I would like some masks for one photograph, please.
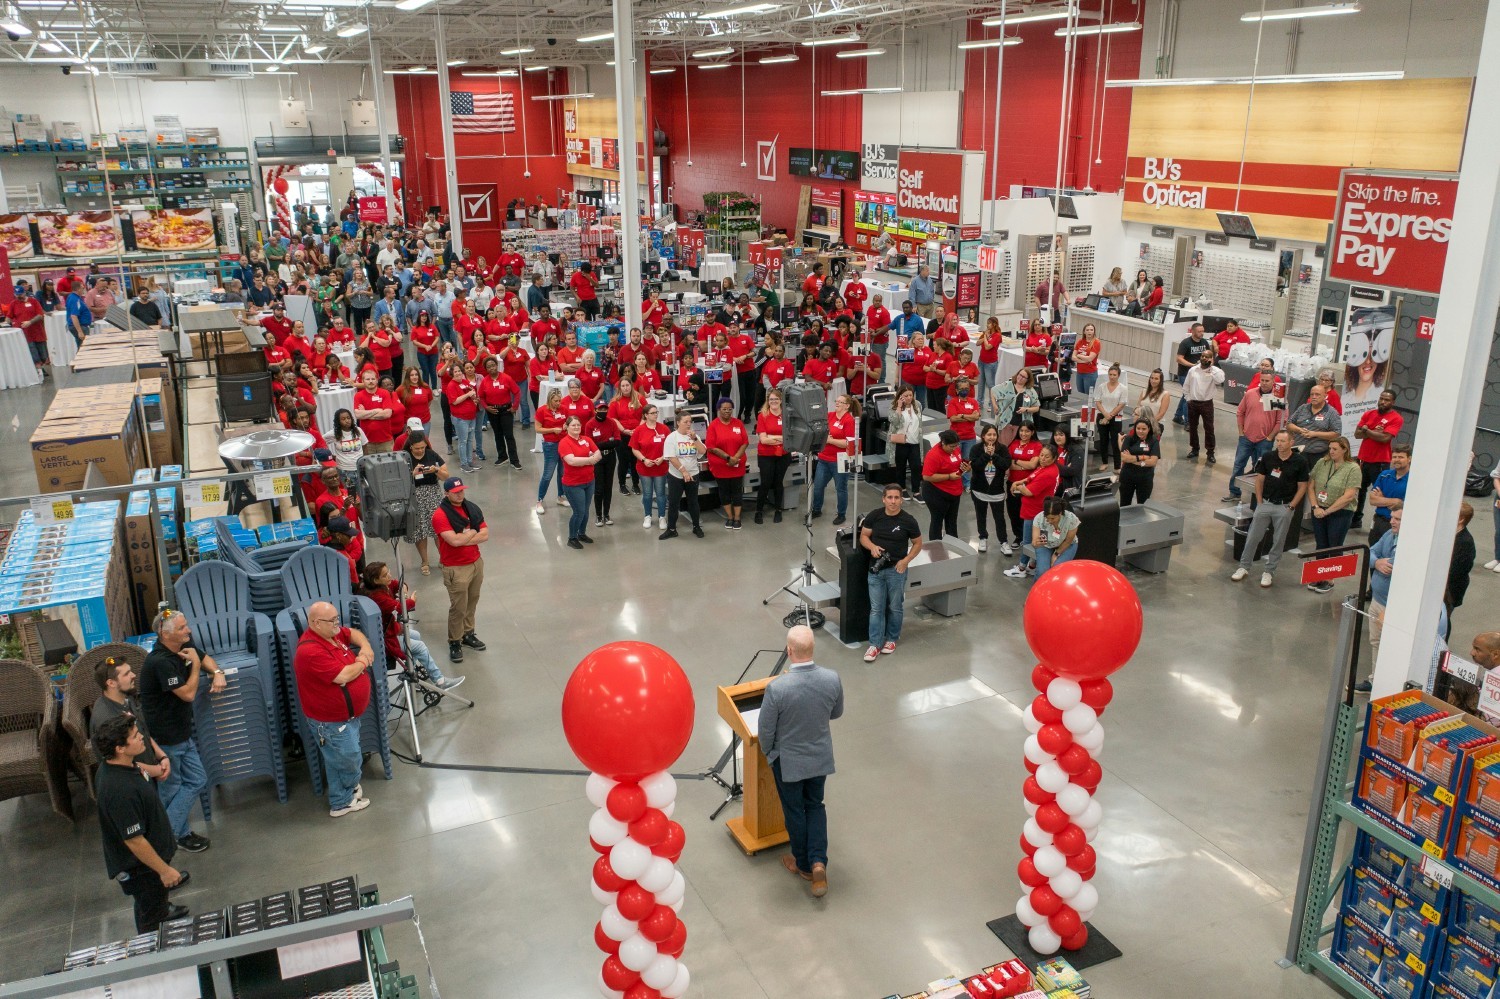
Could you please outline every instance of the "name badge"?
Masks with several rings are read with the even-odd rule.
[[[1271,477],[1275,478],[1279,478],[1281,475],[1281,469],[1275,469],[1270,472]]]

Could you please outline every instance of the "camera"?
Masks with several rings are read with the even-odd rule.
[[[9,41],[15,42],[20,40],[21,36],[15,32],[7,30],[6,32],[6,36]]]
[[[71,75],[72,71],[72,67],[68,65],[65,65],[61,67],[62,74],[66,76]]]
[[[868,572],[873,575],[893,566],[899,561],[899,557],[894,553],[890,551],[884,551],[879,557],[871,559]]]
[[[555,46],[557,43],[557,39],[554,37],[549,37],[545,40],[548,46]]]

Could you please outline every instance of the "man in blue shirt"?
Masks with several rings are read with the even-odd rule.
[[[1390,467],[1379,474],[1373,484],[1368,497],[1369,504],[1375,508],[1369,535],[1369,542],[1372,546],[1391,529],[1393,514],[1402,508],[1408,485],[1411,456],[1410,445],[1398,444],[1392,447]]]
[[[455,349],[462,349],[456,338],[453,323],[453,310],[456,296],[448,289],[446,282],[439,280],[433,283],[425,295],[431,301],[434,311],[433,315],[442,340],[454,345]]]
[[[1383,619],[1389,594],[1397,548],[1402,512],[1398,509],[1391,514],[1389,530],[1370,548],[1371,575],[1370,579],[1371,595],[1371,628],[1372,662],[1377,655],[1383,626]]]
[[[89,333],[93,320],[92,313],[77,290],[82,282],[75,282],[73,288],[66,297],[65,302],[66,317],[68,328],[73,334],[78,344],[82,345],[84,339]]]
[[[926,265],[919,267],[917,275],[909,283],[909,301],[911,301],[917,314],[925,319],[932,318],[937,287],[937,283],[930,275],[930,270]]]
[[[902,302],[902,311],[890,322],[889,331],[896,336],[909,336],[925,330],[925,324],[921,316],[917,315],[914,311],[912,302],[908,300]]]
[[[378,326],[383,318],[387,315],[392,317],[401,331],[406,333],[405,318],[405,313],[401,303],[396,296],[398,284],[392,283],[386,287],[384,296],[376,302],[373,310],[372,317]]]

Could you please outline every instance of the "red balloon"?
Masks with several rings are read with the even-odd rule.
[[[289,182],[283,177],[278,176],[272,182],[272,187],[275,192],[279,194],[284,195],[289,191]]]
[[[1088,882],[1094,878],[1096,871],[1095,867],[1091,867],[1086,870],[1079,872],[1081,879]]]
[[[654,943],[661,943],[667,939],[675,928],[677,921],[677,915],[669,906],[657,905],[648,916],[639,922],[639,930],[645,938]]]
[[[1056,724],[1061,723],[1063,715],[1062,711],[1051,704],[1044,694],[1038,694],[1031,704],[1033,716],[1043,725]]]
[[[1126,578],[1109,564],[1086,560],[1075,560],[1058,567],[1036,581],[1027,598],[1023,612],[1023,626],[1028,643],[1044,664],[1062,675],[1079,681],[1106,677],[1123,666],[1138,648],[1143,627],[1143,616],[1139,598]]]
[[[1054,756],[1058,756],[1066,750],[1072,743],[1072,735],[1062,724],[1045,724],[1037,734],[1037,740],[1042,749]]]
[[[620,891],[615,903],[621,915],[628,920],[637,921],[642,920],[652,913],[656,906],[654,895],[639,885],[633,883]]]
[[[1078,774],[1072,777],[1073,782],[1078,784],[1091,792],[1095,790],[1102,779],[1102,768],[1097,761],[1091,760],[1087,766]]]
[[[1074,951],[1080,950],[1086,945],[1088,938],[1088,928],[1085,924],[1074,934],[1068,937],[1063,938],[1062,943],[1062,947],[1067,950]]]
[[[1034,775],[1039,768],[1039,764],[1035,763],[1028,759],[1023,759],[1023,765],[1029,773]]]
[[[1085,871],[1092,871],[1096,863],[1097,857],[1096,852],[1092,846],[1085,844],[1079,851],[1073,854],[1065,854],[1067,866],[1071,869],[1081,874]],[[1088,881],[1088,875],[1083,878]]]
[[[1031,680],[1034,688],[1041,692],[1045,692],[1051,681],[1057,678],[1057,674],[1045,665],[1038,663],[1031,673]]]
[[[685,948],[687,933],[685,924],[679,917],[671,933],[665,940],[658,944],[658,952],[676,957],[680,956]]]
[[[1032,907],[1038,914],[1049,917],[1058,912],[1063,906],[1063,900],[1050,887],[1042,886],[1033,889],[1029,896],[1029,900]]]
[[[562,724],[571,750],[588,769],[620,781],[636,781],[670,766],[685,749],[693,728],[694,702],[691,684],[679,664],[663,650],[646,642],[627,641],[606,644],[586,655],[571,674],[562,698]]]
[[[1037,783],[1034,776],[1029,776],[1023,784],[1023,795],[1029,801],[1040,806],[1048,804],[1055,801],[1055,794],[1044,789]]]
[[[1029,857],[1023,857],[1018,863],[1017,871],[1019,879],[1029,887],[1034,888],[1048,884],[1049,879],[1036,870],[1033,860]]]
[[[622,783],[614,786],[607,795],[606,806],[609,814],[618,821],[628,824],[640,818],[647,810],[647,801],[645,791],[636,783]]]
[[[1047,919],[1051,929],[1061,937],[1069,937],[1076,933],[1082,926],[1082,922],[1077,913],[1071,906],[1064,905]]]
[[[1080,684],[1082,692],[1082,702],[1095,709],[1096,713],[1102,713],[1113,697],[1113,687],[1109,680],[1100,677],[1100,679],[1085,681]]]
[[[623,991],[630,988],[638,982],[640,978],[639,973],[624,966],[615,955],[611,955],[605,961],[601,970],[604,983],[612,989]]]
[[[681,824],[669,820],[661,840],[651,848],[653,855],[669,858],[674,862],[681,853],[685,843],[685,834]]]
[[[1033,857],[1037,850],[1036,846],[1028,842],[1028,841],[1023,833],[1019,839],[1020,846],[1027,858]]]
[[[658,990],[645,985],[642,981],[637,983],[625,991],[624,999],[661,999],[661,994]]]
[[[614,955],[618,953],[621,942],[614,940],[604,933],[602,925],[596,923],[594,934],[595,943],[601,951],[609,955]]]
[[[630,882],[616,874],[611,866],[609,856],[605,855],[597,858],[593,868],[593,880],[605,892],[618,892],[625,888]]]
[[[1071,776],[1081,774],[1093,761],[1087,750],[1075,743],[1063,751],[1057,758],[1057,763],[1063,771]]]
[[[1055,802],[1043,805],[1039,808],[1035,816],[1036,823],[1046,832],[1055,834],[1070,824],[1070,820],[1066,812]]]
[[[629,836],[646,847],[654,847],[663,840],[669,827],[669,820],[661,810],[652,808],[647,810],[642,816],[629,824]]]
[[[392,177],[390,181],[390,185],[394,193],[395,192],[400,192],[403,186],[401,177]]]
[[[1086,837],[1082,829],[1075,824],[1070,823],[1054,834],[1054,846],[1066,857],[1071,858],[1077,855],[1088,845]]]
[[[611,848],[603,846],[596,841],[591,837],[589,837],[589,842],[592,849],[596,852],[605,855],[610,854]]]

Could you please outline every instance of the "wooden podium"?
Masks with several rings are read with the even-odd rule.
[[[718,686],[718,712],[743,742],[742,816],[728,820],[726,824],[732,836],[749,856],[789,841],[771,766],[761,749],[758,737],[758,716],[766,685],[775,678],[765,678],[729,687]]]

